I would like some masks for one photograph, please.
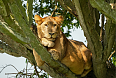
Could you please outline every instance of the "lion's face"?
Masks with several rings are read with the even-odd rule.
[[[44,18],[42,18],[37,15],[35,16],[35,20],[39,27],[40,25],[41,27],[41,32],[43,33],[43,37],[50,41],[54,41],[59,35],[60,31],[60,24],[62,21],[62,17],[61,16],[57,17],[53,17],[49,16]],[[39,18],[39,19],[38,20],[38,18]]]
[[[57,23],[53,18],[49,17],[47,17],[43,23],[41,25],[41,29],[44,35],[44,37],[51,41],[52,40],[53,42],[58,35],[59,33],[59,27]]]

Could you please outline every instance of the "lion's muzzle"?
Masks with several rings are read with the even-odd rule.
[[[51,36],[55,34],[56,33],[49,33]]]

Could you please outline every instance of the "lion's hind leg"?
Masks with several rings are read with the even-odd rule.
[[[92,54],[89,49],[88,50],[85,46],[82,51],[83,58],[85,62],[84,70],[81,76],[82,77],[86,76],[92,69]]]

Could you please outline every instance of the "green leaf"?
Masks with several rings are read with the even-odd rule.
[[[28,59],[27,58],[25,62],[28,63]]]

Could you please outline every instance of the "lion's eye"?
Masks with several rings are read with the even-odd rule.
[[[54,24],[55,27],[57,24]]]
[[[47,26],[49,25],[45,24],[43,25]]]

